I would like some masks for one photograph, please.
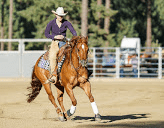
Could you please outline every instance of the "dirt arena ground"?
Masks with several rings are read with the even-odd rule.
[[[71,120],[63,122],[59,121],[55,110],[53,106],[48,99],[46,92],[43,87],[37,98],[30,104],[26,102],[26,94],[29,92],[25,89],[30,85],[30,79],[0,79],[0,128],[93,128],[97,128],[101,127],[106,128],[110,127],[111,128],[164,128],[164,80],[152,79],[91,79],[92,89],[92,93],[94,97],[100,112],[102,119],[100,122],[94,122],[94,115],[90,104],[88,98],[83,91],[78,87],[74,89],[75,96],[78,103],[76,111]],[[67,110],[71,107],[71,102],[69,98],[65,92],[64,99],[64,105]],[[56,98],[56,90],[54,86],[51,87]]]

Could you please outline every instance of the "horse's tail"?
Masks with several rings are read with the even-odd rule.
[[[36,98],[40,91],[42,87],[42,83],[40,81],[37,77],[34,71],[35,71],[35,67],[34,67],[32,75],[31,86],[27,88],[30,92],[27,96],[28,96],[27,101],[29,104],[31,102]]]

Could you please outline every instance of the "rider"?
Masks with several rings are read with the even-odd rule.
[[[54,83],[56,81],[56,77],[53,73],[55,69],[56,63],[56,55],[59,50],[59,48],[63,46],[63,45],[67,43],[63,41],[65,39],[66,35],[67,27],[70,30],[73,35],[73,36],[77,36],[77,34],[75,30],[70,22],[62,18],[68,13],[64,13],[64,11],[63,7],[59,7],[55,10],[57,11],[52,10],[52,13],[54,13],[56,17],[56,18],[48,23],[45,31],[45,36],[48,38],[52,39],[52,41],[49,51],[49,58],[51,71],[51,75],[52,75],[50,79],[49,80],[49,81]],[[51,35],[50,33],[51,30]]]

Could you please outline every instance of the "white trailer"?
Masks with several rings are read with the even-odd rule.
[[[136,53],[134,54],[138,54],[140,50],[140,38],[127,38],[125,35],[121,42],[120,51],[120,52],[122,56],[121,59],[122,57],[121,63],[125,65],[130,64],[131,64],[131,61],[128,57],[133,54]]]

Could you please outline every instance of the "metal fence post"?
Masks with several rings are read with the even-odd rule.
[[[140,50],[140,45],[139,43],[138,52],[138,78],[140,78],[140,54],[141,48]]]
[[[95,53],[95,48],[93,48],[93,78],[95,78],[95,74],[96,70],[95,72],[96,68],[96,60],[95,56],[96,58]]]
[[[116,78],[120,78],[120,48],[117,47],[116,50]]]
[[[19,50],[18,48],[19,52],[20,60],[19,64],[20,64],[19,70],[20,74],[20,77],[23,77],[23,59],[22,59],[24,48],[24,43],[23,39],[19,39]]]
[[[159,51],[158,60],[158,78],[161,79],[162,79],[162,48],[160,47],[158,47],[158,53]]]

